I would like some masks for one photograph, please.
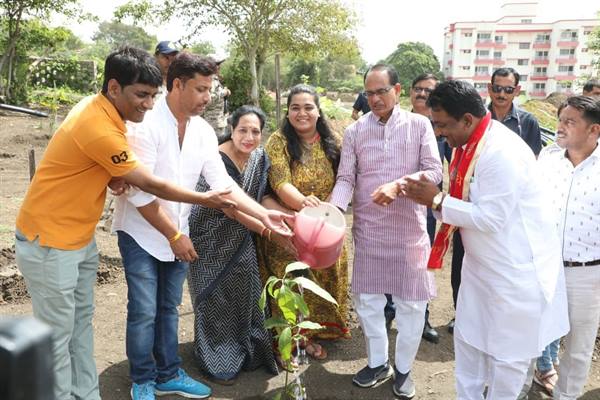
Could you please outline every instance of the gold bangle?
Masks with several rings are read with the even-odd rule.
[[[269,229],[267,230],[268,240],[271,241],[271,234],[273,232]]]
[[[180,239],[180,237],[184,234],[180,231],[178,231],[174,236],[168,239],[170,244],[172,244],[176,242],[176,241]]]

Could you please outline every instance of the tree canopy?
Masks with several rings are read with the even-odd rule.
[[[398,45],[397,49],[386,58],[383,62],[393,65],[396,69],[399,75],[401,85],[404,90],[408,90],[413,79],[419,75],[425,73],[432,73],[441,78],[440,64],[431,47],[425,43],[419,42],[405,42]]]
[[[286,0],[230,0],[225,2],[221,0],[165,0],[162,4],[154,6],[149,0],[135,0],[116,10],[116,18],[133,17],[134,20],[145,21],[157,14],[163,21],[176,17],[189,27],[190,37],[199,33],[208,26],[217,26],[223,28],[230,36],[233,46],[241,50],[248,62],[252,82],[251,99],[252,104],[258,104],[260,83],[267,58],[278,52],[284,54],[301,54],[308,56],[320,54],[343,53],[348,51],[353,40],[354,15],[337,0],[299,0],[291,2]]]

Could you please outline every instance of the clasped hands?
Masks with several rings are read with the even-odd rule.
[[[419,204],[431,207],[433,199],[440,191],[437,185],[426,178],[424,174],[414,175],[407,175],[395,181],[386,183],[380,186],[370,195],[374,203],[385,207],[394,201],[397,197],[402,196],[407,198]]]

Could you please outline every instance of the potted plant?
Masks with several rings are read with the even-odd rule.
[[[276,331],[277,349],[286,370],[285,384],[282,390],[275,395],[274,400],[306,400],[306,394],[305,389],[298,375],[299,364],[293,361],[293,344],[299,350],[299,344],[308,340],[304,332],[311,330],[316,330],[324,328],[321,324],[309,321],[310,311],[304,299],[303,291],[306,289],[326,300],[337,305],[336,300],[325,290],[309,279],[303,276],[293,276],[295,271],[302,271],[310,268],[307,264],[300,262],[293,262],[286,267],[283,277],[270,276],[263,289],[260,300],[260,309],[265,309],[268,296],[272,298],[277,306],[279,313],[266,320],[265,327]],[[295,379],[290,382],[289,375],[290,371],[294,373]]]

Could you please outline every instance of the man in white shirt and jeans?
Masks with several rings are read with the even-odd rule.
[[[568,304],[568,312],[571,329],[564,340],[564,352],[560,358],[560,372],[557,385],[554,390],[554,399],[573,400],[581,395],[588,375],[600,320],[600,150],[598,143],[600,132],[600,100],[586,96],[575,96],[567,99],[558,109],[559,120],[557,129],[556,142],[562,151],[542,151],[538,162],[545,182],[549,185],[550,201],[555,216],[554,221],[561,240],[561,249],[565,270]]]
[[[181,302],[184,283],[190,262],[198,257],[189,238],[188,217],[192,206],[186,204],[161,200],[145,192],[134,190],[118,199],[112,228],[117,234],[128,286],[128,309],[126,339],[126,351],[130,364],[130,373],[133,383],[130,396],[135,400],[155,399],[154,395],[177,394],[191,398],[204,398],[210,396],[211,388],[191,378],[180,368],[181,359],[178,355],[178,306]],[[287,232],[283,222],[284,214],[274,211],[268,211],[248,197],[233,181],[227,173],[219,155],[216,137],[210,125],[199,116],[210,99],[212,76],[217,69],[214,60],[182,52],[172,62],[167,75],[167,95],[159,99],[153,110],[147,112],[143,123],[129,127],[128,142],[138,157],[155,175],[193,190],[200,175],[204,176],[213,190],[231,189],[229,196],[237,205],[237,212],[250,214],[283,234]]]

